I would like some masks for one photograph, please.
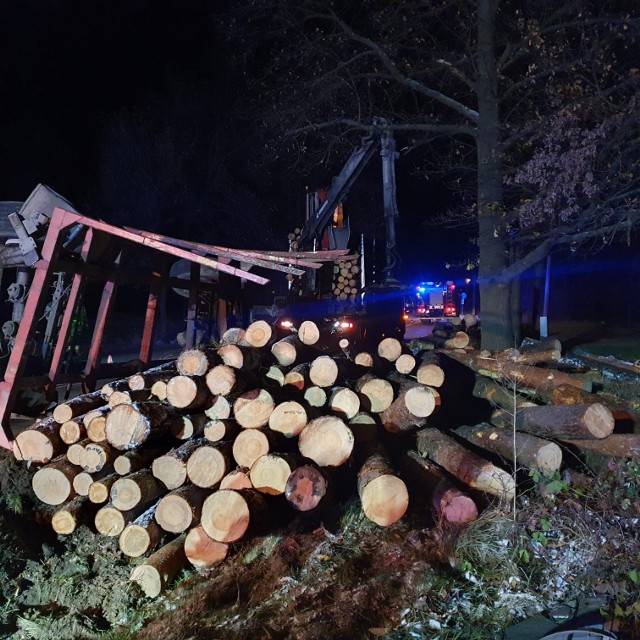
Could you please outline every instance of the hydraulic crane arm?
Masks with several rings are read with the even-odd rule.
[[[339,175],[335,178],[326,198],[314,217],[309,220],[299,241],[299,248],[304,249],[313,249],[313,240],[320,237],[330,221],[336,208],[350,189],[366,165],[379,147],[379,140],[371,136],[364,139],[362,145],[355,151],[351,155],[343,167]]]

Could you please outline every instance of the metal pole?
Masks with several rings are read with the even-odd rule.
[[[548,307],[550,283],[551,261],[551,253],[547,257],[543,299],[543,308],[542,315],[540,318],[540,338],[544,338],[548,337]]]

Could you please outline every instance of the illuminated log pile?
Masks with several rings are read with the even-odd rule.
[[[441,392],[447,388],[443,352],[413,353],[393,337],[382,340],[372,353],[345,354],[316,349],[318,328],[308,320],[297,335],[278,340],[267,323],[258,320],[245,330],[230,330],[217,346],[183,351],[174,363],[105,385],[101,390],[58,405],[52,415],[16,437],[14,456],[33,465],[33,491],[41,501],[56,508],[51,524],[58,534],[70,534],[81,524],[90,525],[103,536],[118,537],[122,553],[133,558],[147,557],[130,576],[150,596],[156,595],[187,562],[202,570],[222,563],[232,545],[244,537],[276,526],[269,513],[281,512],[275,501],[286,502],[294,511],[307,512],[358,496],[366,518],[381,526],[391,526],[406,514],[410,497],[417,510],[429,510],[434,520],[463,524],[476,518],[483,495],[510,502],[516,491],[514,476],[493,462],[500,458],[550,474],[560,468],[563,453],[553,440],[608,442],[613,426],[613,416],[603,404],[583,403],[565,407],[531,407],[514,422],[516,431],[511,433],[506,416],[496,413],[495,424],[451,429],[431,422],[441,412]],[[457,348],[453,357],[478,367],[479,355]]]

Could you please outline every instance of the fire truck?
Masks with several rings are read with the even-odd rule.
[[[438,318],[447,317],[452,317],[457,315],[457,308],[455,300],[456,288],[455,284],[451,281],[441,282],[427,281],[416,284],[407,299],[405,305],[405,310],[408,315],[412,315],[419,318],[421,322],[426,323],[431,322]]]

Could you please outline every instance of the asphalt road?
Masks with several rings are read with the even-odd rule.
[[[423,337],[431,334],[433,326],[433,323],[422,323],[418,318],[408,318],[406,325],[405,339],[410,340]]]

